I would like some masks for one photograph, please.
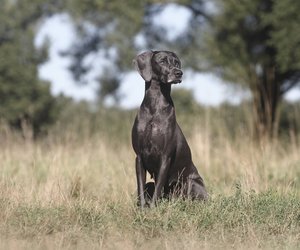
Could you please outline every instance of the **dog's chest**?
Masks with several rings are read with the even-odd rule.
[[[162,119],[154,116],[155,117],[151,117],[151,119],[146,120],[141,124],[140,131],[140,135],[142,140],[154,143],[157,143],[161,142],[161,136],[162,136],[167,133],[167,128],[166,128],[164,123]]]
[[[163,153],[165,146],[166,148],[166,144],[170,139],[170,131],[168,122],[165,117],[164,117],[157,115],[158,116],[152,115],[154,116],[148,116],[147,119],[142,120],[139,125],[138,128],[139,145],[142,150],[144,154],[148,155],[157,156]]]

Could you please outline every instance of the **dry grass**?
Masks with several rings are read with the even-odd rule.
[[[134,163],[134,156],[129,139],[124,143],[100,134],[78,138],[72,135],[63,141],[50,136],[41,142],[26,141],[9,132],[3,133],[0,148],[1,169],[0,175],[0,249],[97,249],[101,248],[112,249],[134,249],[138,248],[149,249],[225,249],[281,248],[295,249],[300,246],[300,194],[300,147],[295,137],[293,142],[283,144],[275,141],[258,146],[252,143],[246,135],[236,140],[230,140],[224,135],[214,136],[209,127],[199,126],[194,129],[193,136],[188,139],[193,155],[193,160],[204,178],[212,199],[206,204],[180,201],[164,202],[157,208],[141,212],[135,205],[135,191],[136,187]]]

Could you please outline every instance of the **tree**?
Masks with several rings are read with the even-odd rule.
[[[117,91],[124,73],[132,69],[132,60],[141,49],[153,49],[171,47],[165,39],[166,32],[163,28],[154,25],[153,18],[163,10],[167,3],[179,3],[190,9],[198,16],[205,14],[202,11],[204,0],[181,0],[165,2],[160,2],[156,0],[139,1],[139,0],[124,1],[112,0],[108,1],[90,0],[83,1],[75,0],[68,3],[66,9],[68,13],[72,16],[77,28],[78,38],[70,49],[62,54],[72,58],[70,69],[76,81],[86,84],[86,77],[91,69],[93,69],[93,63],[87,64],[86,59],[92,55],[100,55],[106,59],[106,65],[102,66],[102,70],[98,68],[99,74],[98,78],[99,86],[98,96],[101,102],[108,96],[112,96],[118,101]],[[142,43],[137,42],[139,38],[143,39]]]
[[[34,45],[35,28],[40,18],[51,13],[52,6],[50,1],[47,2],[39,0],[31,1],[28,0],[16,1],[5,0],[2,4],[0,11],[0,103],[0,119],[5,121],[13,127],[17,128],[21,128],[24,123],[29,123],[32,128],[35,136],[41,132],[46,125],[52,122],[57,111],[55,100],[50,93],[50,88],[49,84],[38,79],[38,65],[47,60],[47,46],[37,49]]]
[[[99,73],[98,77],[99,87],[98,95],[101,102],[107,96],[112,96],[118,101],[117,90],[120,84],[122,74],[132,67],[131,62],[136,54],[137,47],[135,41],[136,37],[140,31],[145,13],[145,10],[143,1],[134,0],[130,1],[120,1],[114,0],[108,1],[88,0],[84,1],[76,0],[69,3],[66,8],[72,17],[77,29],[78,39],[69,50],[62,54],[72,58],[72,62],[70,69],[75,79],[81,83],[86,83],[86,76],[93,67],[94,63],[86,64],[86,58],[91,55],[99,55],[104,59],[106,63],[101,65],[102,69],[97,69]]]
[[[276,136],[279,117],[279,105],[283,96],[287,91],[296,86],[300,79],[300,37],[299,33],[300,27],[300,2],[288,0],[277,1],[269,0],[243,0],[238,3],[234,0],[227,0],[225,1],[218,1],[217,11],[213,18],[209,29],[199,51],[203,53],[208,70],[213,70],[217,73],[224,79],[232,83],[239,84],[251,90],[253,101],[253,106],[255,121],[256,134],[259,138]],[[203,68],[203,65],[199,65],[198,68]]]
[[[154,26],[153,19],[170,1],[161,3],[157,1],[140,1],[134,0],[122,3],[116,0],[106,1],[88,0],[83,2],[78,0],[73,2],[67,7],[78,22],[78,30],[81,38],[80,42],[74,45],[69,54],[74,59],[71,69],[77,79],[82,80],[89,69],[89,65],[84,64],[86,56],[93,52],[102,51],[113,63],[109,67],[111,71],[104,70],[100,80],[101,87],[100,92],[101,97],[111,94],[115,94],[120,84],[120,75],[131,68],[131,60],[140,48],[136,42],[138,36],[146,37],[142,48],[166,48],[177,51],[183,61],[183,65],[196,71],[213,71],[226,81],[250,89],[253,99],[253,107],[255,130],[258,138],[276,136],[279,118],[279,108],[282,97],[289,90],[297,85],[300,75],[300,51],[300,37],[299,33],[300,27],[300,2],[289,0],[276,1],[272,0],[242,0],[238,2],[234,0],[183,0],[171,1],[190,10],[191,14],[190,22],[185,31],[173,40],[168,40],[162,27]]]
[[[165,41],[168,46],[176,49],[184,59],[184,65],[198,71],[213,71],[226,81],[248,89],[252,92],[255,135],[259,138],[272,137],[277,134],[279,118],[279,108],[283,95],[298,84],[300,80],[300,15],[300,3],[289,0],[276,1],[272,0],[243,0],[238,2],[234,0],[215,0],[209,7],[206,0],[182,0],[176,2],[192,11],[192,16],[185,32],[174,41]]]

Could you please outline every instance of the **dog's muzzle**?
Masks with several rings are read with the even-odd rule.
[[[174,84],[181,83],[182,79],[183,73],[180,69],[174,69],[172,72],[172,74],[170,74],[170,78],[168,79],[168,83],[172,83]]]

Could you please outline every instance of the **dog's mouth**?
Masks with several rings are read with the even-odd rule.
[[[176,84],[181,83],[183,81],[180,79],[176,79],[178,80],[174,80],[173,83]]]
[[[182,82],[182,80],[183,72],[179,69],[176,68],[175,70],[174,68],[168,76],[168,80],[167,82],[171,84],[177,84]]]
[[[178,79],[169,79],[167,82],[171,84],[177,84],[182,82],[182,79],[180,78],[176,78]]]

